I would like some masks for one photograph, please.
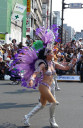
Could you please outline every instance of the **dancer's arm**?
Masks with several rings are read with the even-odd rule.
[[[63,65],[56,62],[55,63],[55,69],[68,70],[71,68],[68,66],[63,66]]]
[[[44,67],[45,69],[45,64],[42,64],[34,71],[33,76],[32,74],[30,80],[29,85],[32,87],[35,79],[38,74],[42,71],[43,71]]]
[[[69,70],[75,66],[76,60],[74,58],[71,63],[70,62],[68,66],[63,66],[63,65],[56,62],[55,63],[55,68],[58,69],[65,70]]]

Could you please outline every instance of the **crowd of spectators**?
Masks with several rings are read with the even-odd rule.
[[[75,41],[74,39],[70,42],[65,44],[61,44],[59,43],[56,49],[56,55],[57,61],[63,65],[68,65],[72,60],[74,57],[76,60],[76,64],[73,68],[73,70],[66,71],[58,70],[57,69],[57,74],[60,75],[81,75],[82,77],[81,79],[83,80],[83,76],[82,76],[83,74],[83,44],[81,38],[79,41]],[[3,80],[5,75],[10,75],[11,77],[11,71],[9,70],[12,60],[13,62],[14,56],[19,50],[20,48],[21,50],[23,46],[22,43],[21,41],[19,44],[16,42],[16,39],[13,39],[11,43],[9,44],[0,45],[0,80]],[[33,43],[33,40],[29,38],[31,37],[29,36],[27,36],[26,45],[27,47],[31,47]]]
[[[14,57],[14,56],[19,50],[20,49],[23,47],[22,42],[21,42],[17,45],[16,39],[13,39],[11,43],[9,44],[0,45],[0,80],[5,80],[3,79],[7,77],[4,77],[8,75],[11,77],[12,75],[10,70],[11,62],[13,61]]]
[[[78,40],[80,41],[75,41],[75,39],[72,40],[72,41],[68,43],[63,45],[62,43],[60,46],[59,48],[58,46],[57,54],[58,62],[62,64],[63,65],[67,65],[73,60],[71,59],[76,59],[76,63],[74,67],[73,66],[73,70],[66,71],[58,70],[57,71],[58,74],[61,75],[79,75],[83,74],[83,46],[82,39]]]

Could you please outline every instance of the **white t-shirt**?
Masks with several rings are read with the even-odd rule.
[[[4,60],[6,60],[8,55],[8,53],[4,53]]]
[[[81,53],[80,55],[80,51],[77,55],[77,61],[79,61],[81,56],[83,55]]]

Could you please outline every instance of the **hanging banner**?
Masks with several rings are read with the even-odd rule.
[[[24,16],[17,13],[13,13],[11,18],[16,21],[22,21],[23,17]]]
[[[62,76],[58,76],[57,79],[59,81],[80,81],[80,75],[60,75]]]
[[[16,3],[15,8],[14,6],[14,11],[21,12],[19,13],[24,13],[24,12],[26,8],[26,6]]]
[[[31,22],[31,0],[27,0],[27,15],[26,28],[26,32],[29,32],[30,34],[30,28],[31,24],[30,26]]]
[[[27,12],[31,12],[31,0],[27,0]]]

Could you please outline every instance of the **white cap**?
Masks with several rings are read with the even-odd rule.
[[[0,58],[2,58],[3,60],[3,58],[0,54]]]
[[[64,50],[64,48],[61,49]]]
[[[80,51],[83,51],[83,49],[80,49]]]
[[[10,61],[10,59],[11,58],[7,57],[6,61]]]
[[[79,38],[79,40],[82,40],[82,38]]]
[[[1,43],[0,46],[1,47],[2,47]]]

